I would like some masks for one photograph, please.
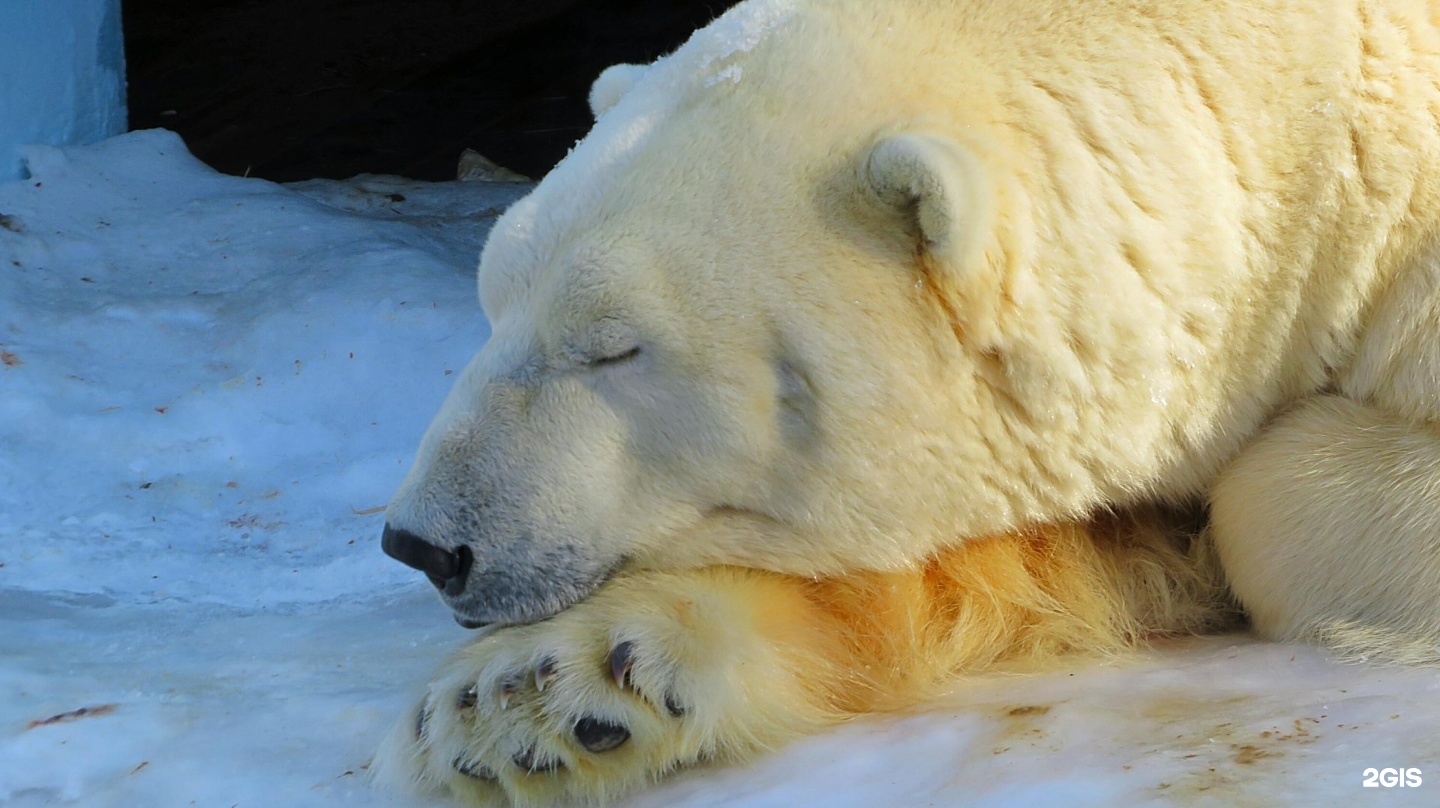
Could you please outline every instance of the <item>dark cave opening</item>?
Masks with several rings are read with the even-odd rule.
[[[618,62],[646,62],[675,48],[692,32],[734,3],[729,0],[305,0],[123,0],[131,128],[163,127],[180,133],[197,157],[221,171],[286,181],[319,177],[342,178],[365,172],[396,174],[427,180],[453,179],[460,152],[470,147],[499,164],[532,177],[544,175],[589,128],[588,89],[602,68]]]

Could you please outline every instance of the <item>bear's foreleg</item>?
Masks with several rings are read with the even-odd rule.
[[[1187,524],[1155,512],[960,543],[913,571],[869,572],[817,580],[725,566],[678,572],[637,572],[617,578],[588,599],[541,623],[495,629],[466,646],[441,669],[422,704],[396,730],[375,762],[381,778],[449,791],[469,803],[503,805],[606,800],[698,761],[737,761],[855,714],[904,707],[953,686],[955,673],[1045,666],[1069,651],[1115,651],[1155,633],[1199,631],[1216,626],[1228,614],[1212,576],[1187,553]]]
[[[1383,409],[1337,396],[1321,396],[1307,402],[1276,420],[1225,470],[1212,490],[1212,527],[1215,543],[1232,587],[1260,633],[1270,638],[1320,642],[1357,657],[1383,658],[1402,663],[1440,663],[1440,455],[1440,424],[1423,424]]]

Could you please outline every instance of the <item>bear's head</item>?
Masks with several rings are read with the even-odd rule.
[[[1006,380],[1025,355],[1019,344],[1001,345],[1003,243],[995,223],[1008,198],[999,155],[967,121],[930,117],[923,65],[900,65],[864,31],[781,2],[753,2],[737,8],[655,65],[606,70],[591,95],[597,125],[561,164],[496,223],[481,258],[478,286],[493,335],[464,371],[424,439],[415,465],[387,511],[386,551],[428,574],[462,624],[540,620],[583,598],[621,568],[674,568],[727,563],[809,575],[909,564],[954,537],[999,530],[1054,506],[1039,491],[1058,487],[1036,452],[1022,383]],[[1021,329],[1043,339],[1044,323]],[[984,117],[978,101],[960,113]]]

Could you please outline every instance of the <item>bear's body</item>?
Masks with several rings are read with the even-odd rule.
[[[592,94],[598,125],[555,171],[497,224],[481,262],[481,295],[495,334],[457,384],[388,515],[386,548],[429,572],[463,622],[542,623],[493,631],[458,658],[388,760],[410,776],[515,799],[609,795],[699,756],[737,756],[843,713],[916,699],[938,672],[1124,642],[1146,632],[1200,630],[1224,612],[1209,566],[1179,550],[1172,521],[1145,505],[1213,498],[1213,542],[1231,585],[1261,632],[1433,660],[1440,609],[1440,7],[1428,2],[1182,2],[750,0],[651,67],[607,70]],[[859,627],[903,611],[914,641],[876,650]],[[1062,526],[1112,507],[1137,509],[1124,530]],[[1042,549],[1029,561],[998,561],[973,540]],[[522,717],[488,709],[491,685],[526,704]],[[971,609],[977,591],[1031,616]],[[881,682],[855,672],[880,661],[898,674]],[[1066,619],[1094,630],[1062,643]]]

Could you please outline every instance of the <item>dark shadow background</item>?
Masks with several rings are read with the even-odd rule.
[[[694,30],[734,4],[735,0],[123,0],[131,128],[163,127],[180,133],[197,157],[222,172],[286,181],[318,177],[343,178],[364,172],[398,174],[424,180],[453,179],[460,151],[471,147],[501,165],[538,179],[590,128],[587,93],[598,71],[615,62],[646,62],[677,47]]]

